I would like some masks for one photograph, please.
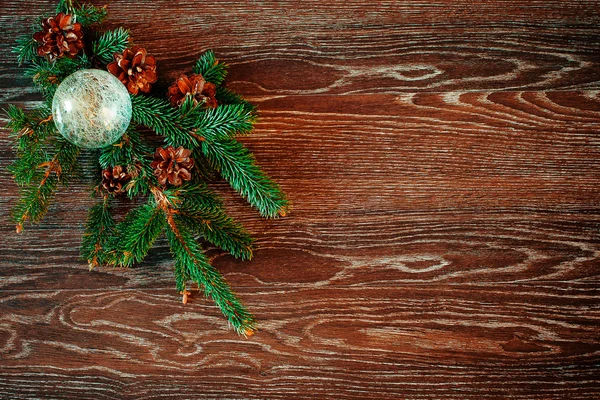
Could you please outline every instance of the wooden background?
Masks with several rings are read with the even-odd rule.
[[[77,258],[86,210],[90,203],[87,181],[63,191],[45,221],[17,236],[7,218],[17,190],[5,168],[14,159],[5,129],[0,139],[0,398],[314,399],[418,399],[424,398],[598,399],[600,395],[600,5],[597,0],[424,1],[242,1],[109,1],[110,26],[129,26],[136,41],[158,57],[161,76],[166,82],[189,70],[201,50],[212,48],[232,66],[228,85],[259,105],[261,118],[254,135],[244,140],[264,167],[281,184],[295,205],[289,218],[263,221],[222,183],[216,184],[232,212],[258,239],[259,250],[252,262],[241,262],[212,249],[214,261],[260,321],[260,332],[248,339],[236,336],[211,302],[196,294],[186,307],[175,292],[168,246],[161,241],[146,262],[133,270],[99,269],[92,272]],[[39,99],[8,51],[14,38],[26,32],[35,16],[49,12],[54,2],[1,0],[0,103],[33,106]]]

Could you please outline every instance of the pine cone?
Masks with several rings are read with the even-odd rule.
[[[157,81],[156,64],[156,59],[152,56],[147,55],[146,49],[138,46],[129,49],[125,49],[122,54],[114,53],[114,62],[107,65],[107,69],[123,83],[131,94],[136,94],[140,91],[144,93],[150,93],[151,85]]]
[[[190,169],[194,166],[194,162],[190,157],[191,151],[182,147],[176,149],[171,146],[164,148],[157,148],[151,167],[155,170],[154,174],[157,176],[159,184],[166,186],[167,182],[174,186],[178,186],[182,184],[182,181],[189,181],[191,177]]]
[[[191,95],[194,100],[194,104],[203,103],[206,107],[215,108],[218,104],[215,97],[216,93],[216,87],[213,83],[207,82],[204,79],[201,74],[193,74],[189,76],[182,74],[173,85],[169,86],[168,95],[169,99],[172,105],[177,106],[181,105],[187,95]]]
[[[124,186],[130,181],[131,177],[128,173],[125,172],[123,167],[119,166],[115,166],[114,168],[110,168],[103,170],[102,175],[102,186],[110,193],[116,195],[121,194],[124,190]]]
[[[47,56],[50,61],[65,56],[72,58],[76,56],[84,46],[82,39],[83,35],[81,23],[72,23],[72,16],[64,13],[60,13],[55,16],[42,21],[42,31],[35,33],[33,39],[41,44],[37,50],[38,56]]]

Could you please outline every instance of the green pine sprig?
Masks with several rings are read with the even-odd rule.
[[[217,87],[216,100],[222,105],[237,104],[243,106],[245,112],[255,114],[257,109],[255,105],[247,101],[240,95],[226,88],[222,87]]]
[[[94,24],[100,24],[106,19],[107,15],[107,11],[106,6],[102,7],[98,7],[91,4],[86,3],[73,10],[75,17],[76,22],[81,23],[83,27],[87,27]]]
[[[149,194],[151,185],[156,185],[156,183],[151,166],[150,157],[153,151],[145,142],[139,132],[136,125],[132,123],[127,131],[118,142],[100,149],[99,159],[98,160],[102,169],[111,168],[117,166],[124,166],[132,179],[126,186],[128,197],[132,198]]]
[[[110,195],[104,195],[102,199],[89,209],[85,233],[84,232],[81,248],[81,255],[83,259],[87,260],[90,269],[104,264],[109,261],[109,255],[107,249],[107,245],[109,241],[114,235],[116,227],[116,223],[113,216],[111,207],[112,199]]]
[[[208,50],[200,56],[193,69],[193,74],[201,74],[204,79],[208,82],[214,83],[216,85],[221,85],[226,77],[228,68],[227,64],[218,61],[215,56],[214,52],[212,50]]]
[[[237,135],[249,134],[253,128],[253,124],[256,118],[255,114],[251,111],[247,110],[242,104],[224,104],[218,107],[206,109],[196,113],[191,114],[188,118],[192,119],[191,123],[196,133],[211,142],[217,140],[230,139]]]
[[[93,42],[92,46],[93,54],[99,61],[105,65],[113,61],[113,53],[122,53],[127,47],[129,43],[130,35],[129,29],[118,28],[113,30],[104,32],[98,39]]]
[[[14,209],[13,218],[17,225],[17,232],[22,231],[26,222],[36,223],[40,221],[46,213],[54,197],[59,184],[67,185],[70,179],[73,179],[78,170],[77,159],[80,149],[63,139],[56,138],[54,145],[53,156],[45,162],[36,166],[30,184],[21,188],[21,195]]]
[[[130,267],[135,263],[141,262],[145,257],[165,228],[166,221],[164,211],[151,201],[146,204],[142,205],[128,213],[124,219],[116,226],[114,235],[109,245],[110,250],[109,263],[117,266],[126,267]]]
[[[33,82],[47,99],[51,101],[58,86],[65,78],[78,70],[91,67],[91,62],[87,55],[83,53],[75,58],[61,58],[52,62],[44,58],[40,58],[33,61],[25,71],[25,75],[33,80]]]
[[[229,139],[210,142],[202,142],[202,151],[211,164],[232,187],[238,192],[265,217],[272,217],[285,216],[289,211],[290,204],[277,184],[268,177],[255,162],[255,158],[249,150],[238,141]]]
[[[28,35],[21,38],[17,39],[16,44],[13,48],[13,53],[17,54],[17,59],[19,66],[23,65],[24,63],[41,58],[38,55],[37,51],[39,44],[34,40],[32,35]]]
[[[253,316],[241,302],[221,275],[210,263],[191,233],[176,215],[168,214],[168,220],[166,234],[172,254],[175,258],[175,268],[177,287],[182,293],[186,291],[186,281],[190,279],[196,282],[203,290],[206,295],[211,297],[233,327],[239,334],[247,336],[253,334],[256,329],[256,322]]]
[[[204,184],[184,185],[183,187],[171,190],[172,196],[178,199],[177,214],[178,219],[193,233],[201,236],[210,243],[228,252],[235,257],[244,260],[250,260],[253,255],[253,239],[243,226],[227,215],[222,202],[217,195]]]

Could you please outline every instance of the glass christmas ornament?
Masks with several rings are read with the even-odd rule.
[[[100,148],[114,143],[124,134],[130,123],[132,112],[132,105],[130,96],[125,86],[114,76],[106,71],[95,69],[84,69],[70,75],[60,84],[55,93],[52,104],[52,113],[55,124],[60,134],[73,144],[85,148]]]

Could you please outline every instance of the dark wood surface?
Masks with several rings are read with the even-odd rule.
[[[216,2],[138,0],[109,2],[110,26],[129,26],[136,41],[158,57],[161,77],[167,81],[188,70],[201,50],[212,48],[231,65],[229,85],[260,106],[261,118],[254,135],[244,139],[265,169],[281,184],[295,205],[287,219],[263,221],[222,183],[216,183],[231,212],[257,237],[259,249],[253,262],[240,262],[212,248],[212,258],[260,321],[260,332],[247,340],[230,331],[215,306],[197,293],[185,307],[175,292],[167,244],[162,241],[143,264],[131,270],[102,268],[91,272],[77,256],[88,199],[89,179],[62,192],[43,223],[17,236],[7,218],[17,190],[5,168],[13,158],[6,129],[0,138],[0,398],[314,399],[439,399],[598,399],[600,395],[600,5],[596,0],[494,1],[314,1]],[[35,17],[50,10],[53,2],[3,0],[0,4],[0,103],[33,106],[39,99],[8,51],[13,39],[24,33]]]

